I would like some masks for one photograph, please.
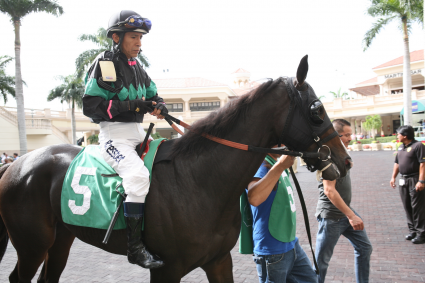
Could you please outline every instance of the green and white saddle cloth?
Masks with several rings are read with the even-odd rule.
[[[100,152],[100,146],[89,145],[81,150],[79,154],[75,157],[67,171],[62,187],[61,202],[61,212],[63,221],[68,224],[101,229],[107,229],[122,197],[115,191],[116,187],[123,195],[124,189],[121,184],[123,179],[118,176],[110,177],[101,176],[106,175],[116,174],[115,170],[105,162]],[[151,177],[153,163],[158,147],[166,139],[159,139],[150,142],[148,152],[144,158],[145,165],[148,169]],[[114,230],[125,229],[125,221],[122,206]]]

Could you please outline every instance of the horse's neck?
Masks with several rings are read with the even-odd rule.
[[[225,209],[226,206],[231,205],[238,201],[241,194],[250,182],[264,159],[265,154],[245,151],[221,145],[218,145],[209,152],[201,156],[197,159],[196,170],[193,174],[201,174],[205,181],[202,189],[212,190],[216,202]],[[251,110],[249,114],[235,123],[234,128],[224,139],[240,143],[261,147],[272,147],[271,140],[275,139],[272,129],[273,120],[275,108],[270,101],[267,102],[259,102],[268,107],[257,107]]]

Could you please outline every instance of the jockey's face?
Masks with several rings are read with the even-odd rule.
[[[123,53],[125,54],[128,59],[130,59],[137,56],[140,50],[141,46],[142,46],[141,41],[143,34],[139,32],[126,32],[120,48]],[[119,41],[119,37],[115,32],[112,36],[114,42],[118,43]]]

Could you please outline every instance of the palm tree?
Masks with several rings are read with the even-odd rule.
[[[404,125],[411,125],[412,119],[411,90],[410,56],[409,45],[409,33],[411,26],[414,22],[423,23],[424,14],[423,10],[424,0],[371,0],[371,5],[366,12],[373,17],[379,17],[376,23],[374,23],[371,29],[367,31],[363,40],[364,47],[364,51],[370,47],[372,41],[385,26],[393,20],[397,20],[403,33],[404,48],[403,79],[404,107]]]
[[[15,97],[15,88],[14,90],[15,82],[15,77],[6,75],[4,68],[5,68],[7,64],[11,62],[13,58],[9,56],[0,56],[0,93],[2,94],[4,102],[5,104],[7,101],[7,96],[8,94],[14,97]]]
[[[17,105],[18,128],[20,144],[20,154],[22,155],[27,152],[27,143],[25,123],[24,101],[23,92],[23,83],[21,73],[21,63],[20,52],[21,48],[20,35],[20,27],[22,18],[31,13],[36,12],[45,12],[57,16],[63,14],[63,8],[59,5],[58,5],[56,0],[0,0],[0,11],[10,16],[12,22],[14,27],[15,35],[15,93]]]
[[[332,93],[334,96],[334,98],[344,98],[344,96],[348,96],[348,93],[346,92],[341,93],[341,88],[337,91],[339,92],[334,92],[330,91],[329,93]]]
[[[382,123],[382,121],[380,115],[376,114],[377,115],[369,116],[371,115],[366,116],[366,120],[363,124],[363,126],[366,131],[370,131],[374,139],[376,139],[376,136],[374,130],[378,130],[381,129]]]
[[[83,80],[74,74],[66,77],[60,76],[59,78],[63,83],[52,90],[50,92],[47,98],[47,101],[51,101],[57,98],[61,99],[61,103],[66,102],[71,106],[71,118],[72,140],[72,144],[77,144],[76,132],[75,111],[75,105],[82,109],[82,98],[85,92],[85,88]]]
[[[79,41],[90,41],[96,44],[98,48],[96,49],[91,49],[84,52],[80,54],[76,60],[77,73],[80,78],[84,74],[86,69],[90,66],[96,57],[101,53],[108,50],[112,50],[113,46],[113,41],[107,37],[107,31],[103,28],[99,28],[96,34],[84,34],[79,37]],[[141,52],[138,56],[138,58],[147,69],[150,65],[147,58]]]

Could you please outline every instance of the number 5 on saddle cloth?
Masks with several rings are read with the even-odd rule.
[[[116,175],[116,172],[103,159],[100,152],[100,146],[89,145],[81,150],[81,152],[75,157],[67,171],[62,187],[61,202],[61,212],[63,221],[68,224],[101,229],[108,229],[111,220],[121,200],[121,195],[114,189],[123,181],[119,176],[105,177],[101,175]],[[149,150],[143,157],[145,165],[148,169],[151,177],[154,160],[158,163],[160,160],[155,159],[159,147],[166,139],[158,139],[150,142],[149,146]],[[113,230],[124,229],[126,228],[122,207]],[[118,189],[124,195],[124,189],[121,185]],[[170,146],[165,146],[162,151],[167,151]],[[169,145],[173,142],[169,141],[163,144]]]

